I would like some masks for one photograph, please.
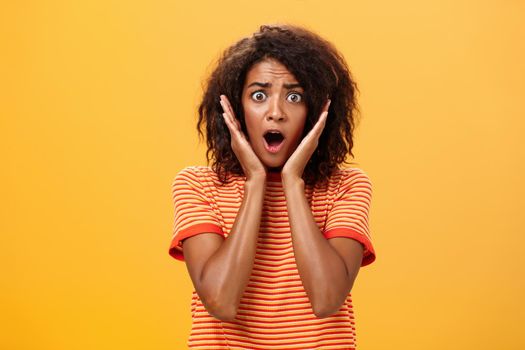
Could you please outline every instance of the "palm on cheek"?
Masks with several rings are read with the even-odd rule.
[[[233,110],[229,101],[225,95],[221,95],[220,103],[224,111],[223,116],[225,123],[229,130],[231,137],[231,146],[243,169],[245,175],[249,178],[266,174],[266,169],[254,152],[246,137],[242,131],[239,121],[235,118]]]
[[[319,138],[325,126],[328,113],[328,109],[331,101],[328,100],[318,120],[312,129],[302,140],[294,152],[286,162],[282,170],[282,176],[288,178],[297,179],[301,178],[307,163],[318,145]]]

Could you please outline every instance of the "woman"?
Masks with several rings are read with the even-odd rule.
[[[368,216],[371,200],[371,183],[365,172],[358,168],[339,168],[348,154],[352,155],[353,133],[357,111],[356,87],[344,59],[332,44],[307,29],[291,25],[275,26],[263,25],[259,31],[227,48],[208,80],[199,110],[198,132],[206,126],[207,157],[213,166],[189,166],[177,174],[173,184],[175,215],[174,233],[169,252],[171,256],[186,263],[194,288],[191,310],[193,322],[188,347],[198,349],[356,349],[356,340],[354,317],[350,292],[360,268],[373,262],[376,258],[369,231]]]

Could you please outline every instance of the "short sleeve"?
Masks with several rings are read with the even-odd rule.
[[[323,234],[327,239],[335,237],[346,237],[354,239],[360,242],[364,248],[364,253],[361,266],[365,266],[371,264],[376,258],[369,229],[369,215],[372,193],[372,188],[370,180],[366,173],[362,170],[358,168],[349,168],[342,171],[339,187],[334,199],[332,206],[328,213]]]
[[[193,236],[200,233],[216,233],[224,236],[224,234],[219,220],[211,205],[204,188],[206,182],[203,174],[195,167],[188,167],[179,172],[172,183],[172,191],[175,215],[173,234],[169,250],[169,254],[177,260],[184,261],[182,246],[182,241],[186,238]]]

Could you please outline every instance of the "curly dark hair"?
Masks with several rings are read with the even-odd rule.
[[[226,49],[219,58],[215,68],[205,83],[203,98],[198,110],[199,115],[197,129],[202,141],[204,124],[206,128],[207,151],[206,155],[208,164],[213,157],[212,167],[222,183],[227,181],[228,173],[244,176],[242,168],[231,147],[231,136],[229,130],[222,117],[223,112],[220,103],[220,95],[224,94],[229,98],[236,117],[240,122],[243,132],[247,135],[243,107],[241,101],[246,74],[254,64],[268,58],[275,59],[281,63],[294,75],[305,91],[305,100],[308,111],[302,138],[310,131],[317,121],[328,96],[331,100],[327,121],[316,150],[305,167],[303,178],[306,184],[324,183],[340,163],[353,164],[345,161],[348,154],[353,157],[353,132],[359,111],[356,99],[358,89],[344,58],[334,45],[313,32],[302,27],[287,24],[285,25],[263,25],[252,36],[243,38]]]

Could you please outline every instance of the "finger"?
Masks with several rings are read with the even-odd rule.
[[[240,133],[242,137],[243,136],[241,128],[239,122],[228,113],[226,112],[222,114],[228,122],[228,126],[231,131],[236,133]]]
[[[331,103],[331,101],[329,98],[323,107],[323,108],[317,122],[316,123],[313,128],[313,129],[317,127],[317,125],[324,123],[325,123],[328,115],[328,110]]]
[[[242,130],[241,125],[235,114],[231,105],[229,101],[225,95],[225,100],[226,106],[229,112],[229,114],[232,119],[235,123],[238,129],[238,130]]]
[[[234,119],[230,114],[225,106],[221,100],[221,106],[223,107],[223,111],[224,111],[223,115],[225,118],[225,120],[229,122],[229,123],[228,127],[232,127],[236,128],[236,125]]]
[[[229,114],[229,111],[224,99],[224,95],[221,95],[220,102],[223,112]]]
[[[323,112],[322,112],[318,120],[312,129],[309,134],[319,136],[324,128],[325,127],[328,114],[328,113],[329,112],[325,111]]]
[[[231,121],[235,124],[238,130],[241,130],[241,126],[238,119],[235,116],[227,98],[225,95],[221,95],[221,98],[220,103],[223,109],[223,110],[227,115],[230,120]]]
[[[231,117],[226,112],[222,114],[224,118],[228,128],[233,138],[236,138],[240,140],[244,140],[245,138],[244,133],[238,128],[234,122],[232,122]]]
[[[231,135],[233,133],[232,129],[231,122],[228,115],[224,112],[225,113],[222,113],[223,118],[226,125],[230,132]]]
[[[331,103],[331,101],[332,100],[328,99],[324,106],[323,111],[328,111],[329,107]]]
[[[235,122],[237,126],[238,130],[240,130],[242,133],[242,128],[240,123],[238,119],[235,118]]]
[[[328,111],[325,111],[321,117],[320,116],[319,125],[317,126],[318,132],[317,130],[318,136],[320,136],[326,125],[326,123],[328,115]]]
[[[224,101],[227,108],[228,108],[228,112],[230,113],[232,117],[235,117],[235,114],[232,107],[230,102],[226,95],[222,95],[223,97],[223,101]]]
[[[224,95],[220,95],[220,103],[223,110],[225,112],[229,114],[231,114],[231,110],[227,102],[227,97]]]
[[[319,134],[323,130],[326,124],[326,119],[327,121],[329,107],[331,103],[331,101],[329,98],[327,102],[326,102],[322,112],[316,124],[315,124],[313,129],[317,129],[320,128]]]
[[[222,114],[226,124],[229,130],[231,135],[235,135],[237,131],[236,125],[233,122],[231,118],[227,112],[222,113]]]

